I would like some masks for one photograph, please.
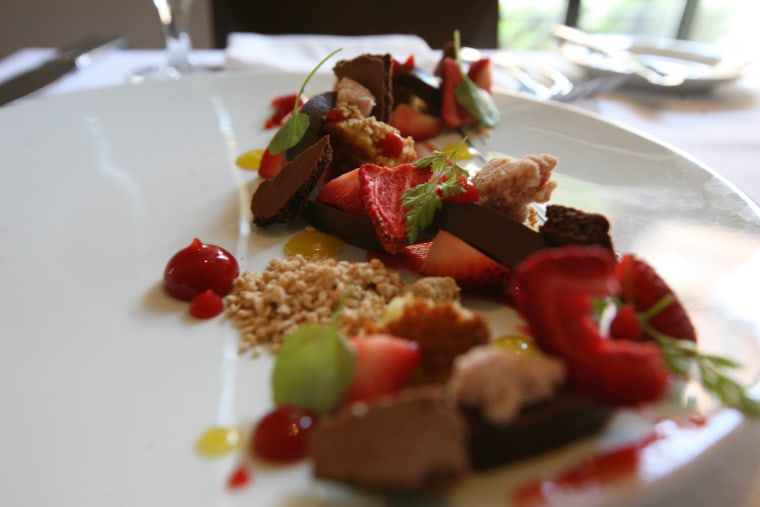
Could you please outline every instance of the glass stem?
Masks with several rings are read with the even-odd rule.
[[[189,17],[192,0],[153,0],[162,23],[166,41],[167,55],[167,64],[171,67],[181,70],[191,69],[194,65],[191,55],[192,44],[188,29],[189,25]]]

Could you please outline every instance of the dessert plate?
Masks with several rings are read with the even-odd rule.
[[[706,92],[719,85],[732,82],[749,73],[751,69],[751,60],[738,53],[730,53],[711,45],[690,41],[658,37],[617,34],[594,34],[589,37],[598,45],[609,51],[605,54],[571,42],[563,41],[559,42],[559,50],[568,59],[582,68],[590,75],[617,75],[626,77],[625,85],[655,89],[669,89]],[[669,87],[657,86],[641,77],[629,74],[626,67],[627,56],[616,59],[616,53],[622,51],[630,53],[642,64],[663,74],[675,73],[684,77],[684,81],[680,85]]]
[[[151,83],[26,102],[0,109],[0,229],[3,239],[0,268],[3,333],[0,348],[2,418],[0,432],[6,437],[0,464],[5,486],[0,490],[0,505],[143,506],[358,506],[403,505],[408,499],[375,497],[311,480],[307,464],[279,469],[254,462],[252,483],[232,492],[224,485],[243,453],[207,459],[196,452],[195,443],[205,428],[236,425],[245,431],[270,407],[269,378],[271,357],[237,356],[237,334],[226,320],[195,321],[188,316],[187,305],[165,297],[160,282],[168,258],[196,237],[235,252],[243,269],[260,270],[302,224],[263,233],[251,228],[248,203],[257,175],[238,169],[233,162],[241,151],[264,146],[271,133],[261,130],[272,97],[299,88],[303,75],[250,73]],[[704,349],[741,360],[747,366],[736,373],[747,386],[756,384],[760,362],[760,319],[753,304],[760,265],[760,217],[758,207],[707,168],[661,144],[568,107],[499,94],[504,119],[483,148],[516,155],[546,151],[560,157],[556,202],[606,214],[613,224],[613,237],[619,251],[634,251],[651,262],[680,293],[696,321]],[[710,415],[704,424],[659,423],[664,437],[645,448],[636,472],[613,484],[584,489],[578,496],[557,492],[556,505],[736,505],[756,464],[753,448],[742,441],[756,427],[733,410],[717,410],[695,390],[644,412],[623,411],[600,435],[533,459],[468,479],[435,505],[509,505],[512,492],[521,485],[558,472],[604,450],[636,440],[651,429],[652,421],[683,403]],[[516,323],[513,312],[494,304],[478,303],[499,333]],[[312,93],[330,88],[332,79],[318,75],[307,89]],[[362,259],[362,252],[347,247],[344,257]],[[715,466],[728,460],[738,468]]]

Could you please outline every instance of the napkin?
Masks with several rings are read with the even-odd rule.
[[[267,35],[255,33],[233,33],[228,36],[228,42],[225,54],[225,67],[230,70],[255,68],[309,73],[327,54],[339,48],[343,49],[335,56],[336,61],[342,59],[350,59],[363,53],[390,54],[399,61],[404,61],[412,54],[418,66],[432,70],[440,57],[440,52],[432,50],[422,38],[416,35],[396,34],[350,36],[289,34],[277,35]],[[332,72],[333,65],[327,64],[320,68],[319,72]]]

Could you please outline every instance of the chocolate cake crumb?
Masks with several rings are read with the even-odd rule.
[[[546,211],[546,222],[540,227],[539,231],[542,236],[555,246],[559,246],[571,244],[586,245],[600,245],[614,252],[612,241],[609,234],[610,224],[607,218],[600,214],[590,213],[570,207],[558,205],[548,205]]]
[[[314,463],[315,477],[349,483],[372,490],[395,491],[413,490],[446,486],[469,471],[466,443],[467,439],[465,422],[458,410],[444,395],[442,388],[428,385],[404,390],[397,395],[382,397],[367,404],[357,403],[320,423],[310,441],[310,456]]]

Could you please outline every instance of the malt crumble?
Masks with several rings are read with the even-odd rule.
[[[374,259],[368,262],[337,261],[331,258],[310,258],[297,255],[286,259],[273,258],[262,273],[245,272],[235,281],[232,292],[226,297],[226,314],[241,333],[240,353],[249,352],[257,356],[265,347],[276,353],[284,337],[305,323],[328,323],[337,305],[348,288],[353,288],[342,312],[341,331],[347,336],[360,334],[370,322],[380,319],[384,313],[386,304],[394,298],[406,292],[406,285],[397,271],[387,268],[381,261]]]

